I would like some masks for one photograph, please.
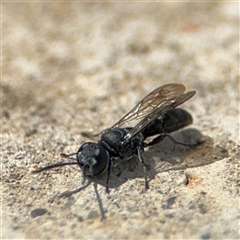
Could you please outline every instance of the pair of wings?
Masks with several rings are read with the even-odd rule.
[[[150,93],[144,98],[130,111],[121,119],[111,127],[113,128],[130,126],[137,121],[137,123],[128,133],[124,138],[124,142],[127,143],[146,127],[150,123],[156,119],[162,118],[168,111],[180,105],[195,95],[196,91],[190,91],[185,93],[185,86],[181,84],[177,84],[173,83],[174,84],[167,84],[159,87]]]

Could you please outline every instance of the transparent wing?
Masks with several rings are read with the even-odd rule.
[[[115,124],[111,127],[119,127],[130,126],[134,122],[139,122],[130,131],[125,137],[124,142],[126,143],[134,137],[144,128],[151,122],[157,118],[161,118],[165,113],[181,104],[191,98],[196,92],[192,91],[185,93],[184,94],[185,88],[182,84],[166,84],[156,89],[149,94],[141,101],[128,113],[121,119]]]

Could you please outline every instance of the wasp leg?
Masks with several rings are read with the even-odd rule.
[[[140,147],[137,147],[138,155],[138,157],[142,165],[143,169],[144,176],[145,180],[145,188],[146,190],[150,188],[149,187],[146,173],[146,165],[144,161],[144,159],[142,155],[144,151],[143,147],[142,146],[138,146]]]
[[[162,134],[160,135],[152,140],[152,141],[148,143],[147,142],[145,146],[147,147],[150,146],[154,145],[161,142],[167,135],[168,134]]]
[[[178,141],[170,135],[166,134],[162,134],[152,140],[151,142],[147,143],[145,143],[145,145],[146,147],[154,145],[161,142],[165,137],[167,137],[175,144],[181,145],[189,147],[193,147],[197,145],[198,144],[186,144]]]
[[[109,193],[109,182],[111,170],[112,159],[110,159],[108,163],[107,170],[107,177],[105,187],[106,189],[106,193]]]

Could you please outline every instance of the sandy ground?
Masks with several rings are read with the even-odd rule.
[[[239,239],[239,56],[239,4],[230,2],[180,3],[112,3],[34,2],[30,3],[4,2],[2,6],[2,45],[3,59],[2,82],[1,177],[2,200],[1,219],[1,239],[204,239]],[[61,153],[76,152],[83,143],[91,140],[81,132],[86,131],[99,132],[111,126],[152,90],[166,83],[180,83],[185,85],[187,90],[196,90],[198,94],[182,105],[193,115],[194,123],[173,135],[188,143],[202,139],[203,143],[195,148],[182,148],[166,141],[146,149],[144,157],[149,167],[150,190],[144,191],[144,176],[137,158],[122,163],[113,170],[110,181],[110,194],[105,193],[105,173],[97,179],[90,179],[88,187],[82,189],[82,173],[78,166],[69,166],[33,175],[32,170],[60,161],[69,161],[60,157]]]

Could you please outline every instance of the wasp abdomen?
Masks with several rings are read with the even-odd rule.
[[[143,134],[145,138],[158,134],[164,133],[168,133],[179,130],[180,129],[192,123],[193,120],[191,114],[185,110],[180,108],[176,108],[169,111],[161,118],[157,119],[152,122],[143,130]]]

